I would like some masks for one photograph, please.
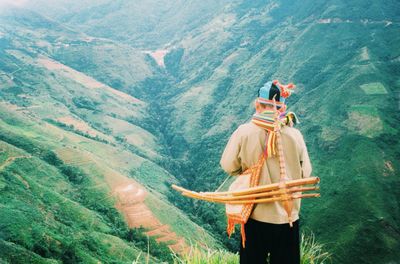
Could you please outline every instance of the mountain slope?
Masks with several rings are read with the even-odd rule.
[[[128,58],[120,46],[110,41],[100,40],[86,43],[87,36],[67,30],[36,14],[25,10],[12,9],[1,14],[1,88],[0,127],[2,188],[7,191],[2,193],[2,215],[8,215],[1,222],[2,259],[11,261],[16,252],[24,252],[26,258],[21,257],[21,262],[36,259],[44,262],[48,259],[69,262],[131,262],[138,257],[147,246],[146,233],[152,236],[150,253],[154,262],[172,259],[167,246],[180,253],[193,241],[200,241],[218,247],[218,243],[204,230],[187,218],[184,213],[167,201],[166,196],[170,191],[166,186],[176,182],[175,177],[154,163],[161,158],[161,151],[155,135],[140,126],[146,118],[147,103],[101,82],[57,60],[53,53],[61,47],[75,46],[74,50],[83,55],[87,45],[100,50],[104,47],[117,52],[96,60],[95,66],[100,67],[110,58]],[[140,82],[144,76],[153,74],[153,66],[147,62],[147,55],[135,50],[137,56],[132,56],[132,65],[148,71],[131,70],[125,81],[133,85]],[[125,188],[136,187],[142,194],[139,199],[125,195]],[[31,230],[31,223],[42,222],[37,231]],[[23,204],[29,204],[30,199],[35,204],[27,210]],[[43,221],[43,216],[56,214],[48,221]],[[39,32],[47,32],[45,41]],[[13,221],[14,217],[28,222]],[[145,228],[136,231],[127,228]],[[163,226],[163,232],[155,231]],[[156,244],[156,240],[165,244]],[[40,237],[48,241],[43,242]],[[24,217],[25,212],[30,214]]]
[[[101,205],[96,202],[97,197],[105,196],[108,190],[103,188],[92,189],[92,178],[82,178],[86,176],[73,167],[68,167],[58,162],[55,154],[39,143],[44,141],[37,136],[45,134],[34,124],[11,113],[2,104],[1,109],[1,157],[2,161],[1,170],[1,196],[2,200],[1,237],[2,244],[1,259],[21,263],[31,260],[39,263],[57,259],[66,262],[74,262],[78,261],[93,262],[97,259],[112,261],[128,261],[136,258],[140,251],[130,243],[119,238],[124,231],[124,223],[113,207],[113,200],[108,198],[104,199]],[[26,252],[24,257],[19,255],[18,251]],[[110,247],[107,243],[113,243],[117,248]],[[36,135],[35,139],[30,139],[32,135]]]
[[[135,160],[136,165],[123,168],[147,188],[160,190],[162,200],[168,199],[187,213],[191,220],[202,225],[233,250],[238,242],[225,240],[223,207],[179,197],[159,180],[159,175],[195,190],[214,190],[226,177],[219,167],[219,158],[231,132],[240,124],[247,121],[253,112],[252,102],[259,87],[267,80],[276,79],[297,84],[296,92],[288,102],[290,109],[297,113],[301,122],[298,128],[304,133],[314,168],[313,174],[321,177],[321,199],[303,201],[302,228],[312,230],[333,255],[334,263],[391,263],[399,259],[399,190],[399,90],[400,20],[397,1],[299,1],[234,1],[230,3],[146,1],[140,7],[126,1],[104,1],[95,3],[91,1],[71,1],[67,4],[42,2],[34,9],[52,18],[41,20],[31,14],[21,21],[3,20],[1,44],[4,48],[1,63],[3,86],[1,93],[2,99],[16,104],[29,114],[35,114],[53,124],[66,128],[74,123],[74,131],[132,152],[136,156],[115,156],[113,169],[124,163],[119,160]],[[164,60],[165,68],[161,67],[147,54],[149,50],[167,50]],[[30,87],[38,74],[45,76],[47,88],[36,91]],[[44,43],[30,43],[34,35],[49,31]],[[92,152],[109,157],[108,147],[92,146]],[[36,72],[18,71],[17,65],[25,65]],[[134,105],[124,100],[130,96],[138,99]],[[101,83],[101,87],[89,90],[85,82],[95,86]],[[117,89],[127,94],[123,100],[119,93],[109,89]],[[23,78],[16,86],[13,77]],[[63,37],[56,35],[57,30],[63,30]],[[45,110],[54,105],[55,113]],[[69,84],[60,87],[56,82]],[[16,26],[19,33],[12,30]]]
[[[331,246],[335,259],[341,262],[369,262],[390,261],[397,258],[396,251],[398,236],[396,225],[398,218],[398,159],[398,113],[389,110],[398,104],[398,53],[399,17],[395,10],[396,3],[365,5],[355,1],[345,5],[338,2],[322,3],[306,9],[311,3],[290,5],[284,2],[266,4],[262,1],[233,7],[176,43],[174,48],[165,58],[166,70],[178,80],[177,84],[165,85],[162,93],[165,117],[171,123],[165,136],[171,150],[171,155],[183,159],[179,177],[188,187],[200,190],[215,189],[224,177],[218,166],[219,156],[230,132],[239,124],[246,121],[253,111],[251,104],[257,90],[267,79],[278,78],[284,82],[293,81],[298,85],[297,92],[290,100],[291,109],[299,114],[301,122],[300,128],[305,135],[314,164],[314,174],[322,178],[322,200],[304,202],[304,225],[315,231],[321,241]],[[208,211],[214,206],[186,201],[181,206],[194,208],[192,212],[194,220],[201,218],[204,224],[215,222],[215,218]],[[339,220],[343,220],[342,227],[332,228]],[[371,249],[380,250],[380,254],[371,253]],[[218,232],[223,233],[223,221]],[[360,241],[359,236],[368,236]]]
[[[196,190],[215,189],[224,178],[218,168],[218,160],[229,135],[239,124],[248,120],[254,110],[251,104],[258,88],[268,79],[278,79],[284,82],[294,82],[298,86],[295,94],[288,102],[290,109],[298,113],[301,123],[298,128],[304,133],[314,167],[314,175],[321,177],[321,199],[304,202],[303,226],[315,231],[320,242],[328,244],[336,262],[344,263],[382,263],[394,261],[399,257],[396,249],[399,245],[399,231],[396,224],[400,216],[398,208],[399,186],[398,174],[399,162],[399,140],[398,111],[393,109],[398,106],[399,47],[400,17],[395,11],[398,2],[364,5],[356,1],[346,4],[335,2],[313,4],[301,2],[290,4],[284,1],[275,2],[265,5],[263,0],[235,7],[214,20],[226,22],[217,26],[208,24],[202,28],[202,32],[190,35],[177,44],[177,51],[183,54],[178,62],[169,62],[178,66],[180,93],[173,98],[174,108],[170,125],[171,135],[182,133],[181,140],[189,149],[175,148],[175,155],[190,158],[189,167],[193,168],[188,186]],[[201,205],[196,211],[208,210],[209,205]],[[209,217],[203,217],[204,221],[209,221]]]

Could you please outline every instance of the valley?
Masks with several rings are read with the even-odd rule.
[[[21,258],[39,260],[44,263],[70,255],[77,261],[131,262],[139,255],[145,258],[147,235],[176,252],[186,252],[193,242],[211,248],[223,248],[236,252],[238,245],[236,238],[226,239],[224,207],[179,197],[169,186],[174,183],[196,191],[215,190],[226,177],[219,166],[219,159],[230,134],[242,123],[247,122],[254,110],[252,104],[258,88],[271,78],[294,83],[298,86],[288,105],[300,118],[299,128],[304,135],[313,165],[313,174],[321,178],[321,199],[303,202],[302,229],[314,233],[317,240],[332,254],[333,263],[394,263],[399,257],[397,250],[400,239],[397,223],[399,219],[399,114],[397,110],[399,85],[400,19],[396,2],[364,4],[360,1],[341,2],[287,1],[229,1],[193,3],[148,0],[142,6],[126,1],[71,1],[67,4],[56,1],[33,0],[23,8],[11,8],[0,11],[0,176],[0,185],[3,213],[10,216],[1,220],[0,252],[24,252]],[[151,261],[172,261],[156,250],[158,244],[154,244]],[[27,212],[26,228],[19,231],[14,219]],[[28,221],[44,221],[40,228],[34,229]],[[42,237],[43,247],[31,237]],[[58,209],[51,201],[64,201]],[[72,233],[76,241],[64,240]],[[28,210],[25,205],[32,201],[34,205]],[[156,10],[150,17],[148,10]]]

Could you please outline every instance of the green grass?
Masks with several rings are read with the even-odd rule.
[[[223,250],[216,250],[206,247],[207,248],[202,248],[198,246],[194,246],[192,245],[187,253],[182,256],[174,255],[174,263],[177,264],[234,264],[239,263],[239,255]],[[331,263],[331,254],[325,250],[324,245],[318,244],[315,240],[314,234],[312,233],[305,235],[304,232],[301,236],[301,243],[300,247],[301,257],[300,264],[326,264]]]
[[[368,95],[376,95],[387,94],[387,91],[385,87],[382,83],[378,82],[374,82],[376,83],[370,83],[361,85],[360,88]]]
[[[379,115],[378,110],[375,106],[371,105],[352,105],[350,108],[351,111],[354,111],[366,116],[378,117]]]
[[[60,263],[55,260],[48,259],[44,258],[37,254],[36,254],[17,244],[0,239],[0,250],[1,254],[0,259],[0,263],[4,264],[13,263],[25,263],[29,262],[30,263],[47,264],[51,264]]]
[[[300,263],[303,264],[324,264],[331,263],[331,253],[327,252],[323,245],[317,243],[315,237],[313,233],[306,234],[302,233],[301,236],[301,244],[300,248],[301,254],[301,259]]]
[[[238,259],[238,255],[222,250],[215,250],[208,248],[204,249],[197,246],[191,246],[189,252],[182,256],[174,255],[174,264],[234,264],[239,263]]]
[[[171,191],[171,185],[177,183],[176,179],[170,174],[166,171],[155,164],[149,161],[144,161],[139,168],[132,169],[130,172],[131,177],[140,182],[145,183],[146,186],[163,194],[166,194]]]

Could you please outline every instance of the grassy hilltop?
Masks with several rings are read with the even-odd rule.
[[[299,128],[304,134],[313,164],[313,174],[321,178],[321,199],[303,201],[302,229],[313,231],[318,242],[325,244],[335,263],[390,263],[399,260],[399,169],[400,45],[400,17],[398,1],[253,1],[199,2],[151,0],[136,5],[125,1],[55,1],[33,0],[22,8],[11,8],[0,11],[0,136],[0,164],[2,209],[8,217],[1,219],[1,252],[21,252],[21,258],[42,259],[52,255],[59,259],[70,255],[78,260],[108,259],[104,262],[133,259],[145,248],[139,234],[133,240],[114,204],[127,216],[127,206],[118,207],[119,184],[136,184],[148,194],[140,204],[156,223],[152,227],[174,243],[180,244],[179,238],[202,241],[210,247],[219,247],[221,243],[233,251],[237,248],[237,240],[226,240],[223,207],[180,197],[168,188],[169,184],[176,183],[195,190],[215,190],[225,177],[218,164],[220,155],[231,133],[251,116],[257,89],[267,80],[274,79],[297,84],[296,92],[287,102],[300,119]],[[158,245],[160,252],[151,253],[156,257],[163,256],[166,245]],[[99,200],[105,199],[104,208],[97,208]],[[33,220],[42,224],[36,228],[30,227]],[[169,226],[168,235],[162,233],[165,224]],[[77,239],[65,239],[72,233]],[[135,221],[125,217],[129,225]]]

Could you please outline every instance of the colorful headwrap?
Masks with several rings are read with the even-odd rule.
[[[262,104],[276,105],[278,109],[285,105],[285,99],[289,97],[291,95],[292,91],[296,86],[292,83],[290,83],[286,85],[281,84],[278,80],[273,80],[275,81],[270,81],[264,84],[264,86],[259,89],[258,96],[258,101]],[[273,99],[275,99],[275,104],[273,100]]]
[[[275,132],[279,131],[282,126],[288,126],[292,127],[299,122],[298,118],[294,112],[286,112],[285,99],[289,97],[295,86],[292,82],[287,85],[283,85],[276,80],[265,83],[259,90],[258,98],[257,99],[259,103],[264,104],[275,106],[278,112],[274,110],[266,110],[260,113],[256,113],[253,115],[252,122],[258,126],[270,132],[269,134],[266,153],[266,157],[270,157],[276,154],[275,145],[275,137],[276,133]]]

